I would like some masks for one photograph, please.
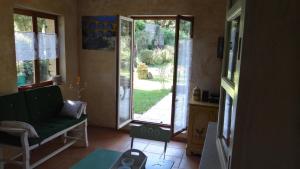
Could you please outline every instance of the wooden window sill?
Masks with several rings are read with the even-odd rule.
[[[53,85],[53,81],[44,81],[46,82],[42,82],[37,84],[32,84],[24,86],[22,86],[18,87],[18,91],[24,91],[37,88],[42,87]]]

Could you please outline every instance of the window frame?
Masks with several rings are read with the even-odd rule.
[[[14,10],[14,14],[16,14],[28,16],[32,17],[32,26],[35,37],[38,37],[38,32],[37,17],[42,18],[54,20],[55,31],[57,38],[57,46],[60,46],[59,45],[59,41],[58,20],[58,16],[56,15],[40,12],[30,10],[15,8]],[[35,57],[37,58],[34,61],[34,83],[25,85],[23,86],[18,86],[18,90],[21,91],[46,86],[52,85],[54,81],[50,80],[44,81],[40,81],[40,61],[39,57]],[[60,63],[60,57],[59,48],[57,47],[56,49],[57,53],[56,64],[56,74],[59,75],[60,71],[59,67]],[[38,56],[39,46],[37,45],[38,43],[38,39],[36,39],[36,44],[35,43],[36,48],[35,49],[37,52],[37,56]]]
[[[235,129],[236,118],[237,114],[238,90],[239,86],[240,68],[243,42],[243,35],[244,13],[244,9],[242,1],[236,0],[235,4],[228,7],[227,12],[225,27],[224,53],[224,58],[222,68],[222,72],[220,92],[221,92],[220,97],[220,107],[218,121],[217,141],[216,139],[218,153],[220,160],[222,169],[230,168],[231,164],[231,160],[233,149]],[[229,79],[227,75],[228,71],[229,48],[229,44],[230,38],[229,36],[231,32],[231,22],[236,22],[234,21],[238,21],[237,29],[239,30],[235,33],[239,33],[235,39],[236,41],[236,49],[233,54],[237,56],[232,58],[235,59],[235,68],[232,74],[233,78]],[[229,138],[224,138],[223,136],[224,114],[226,98],[227,93],[232,100],[231,110],[230,114],[231,116],[228,122],[229,123]]]

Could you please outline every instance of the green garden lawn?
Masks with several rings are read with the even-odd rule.
[[[138,114],[142,114],[148,110],[158,102],[164,97],[170,93],[170,89],[152,90],[151,91],[147,90],[142,90],[134,89],[133,98],[134,96],[134,112]]]

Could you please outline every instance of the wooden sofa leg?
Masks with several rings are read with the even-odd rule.
[[[63,143],[64,144],[68,143],[67,142],[67,133],[68,132],[64,133],[62,137]]]
[[[30,153],[28,139],[28,133],[26,132],[22,134],[21,139],[22,146],[23,160],[22,159],[23,163],[23,169],[30,169]]]
[[[84,138],[84,146],[87,147],[89,146],[88,139],[87,126],[88,125],[87,120],[86,120],[84,124],[83,131],[84,129],[83,134],[84,132],[83,138],[84,136],[83,140]]]
[[[0,146],[0,169],[4,169],[4,162],[1,160],[4,160],[3,148]]]

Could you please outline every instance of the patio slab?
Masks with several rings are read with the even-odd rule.
[[[172,93],[170,93],[162,99],[156,104],[143,114],[134,114],[134,118],[135,120],[151,122],[156,123],[167,124],[171,124],[171,113],[172,97]]]

